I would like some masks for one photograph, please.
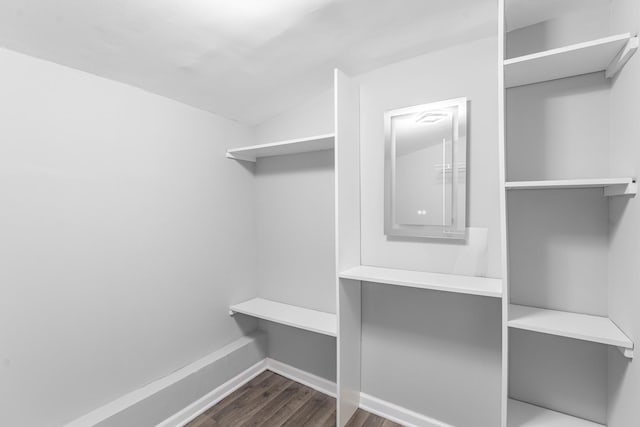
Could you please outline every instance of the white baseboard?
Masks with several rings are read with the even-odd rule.
[[[157,425],[156,427],[181,427],[185,425],[236,390],[263,372],[267,369],[267,359],[264,359],[230,380],[215,389],[172,416]]]
[[[266,361],[268,370],[314,389],[320,392],[335,398],[337,395],[336,391],[337,389],[336,383],[286,364],[267,357]]]
[[[210,370],[225,360],[238,354],[243,355],[239,363],[254,363],[259,360],[261,370],[265,369],[264,353],[260,354],[258,341],[264,340],[264,334],[255,333],[249,336],[242,337],[218,350],[157,380],[143,386],[112,401],[69,423],[64,427],[91,427],[97,425],[113,426],[122,424],[131,425],[151,425],[157,423],[159,413],[169,417],[171,412],[167,412],[167,407],[162,405],[161,400],[152,398],[162,393],[178,393],[174,402],[179,402],[182,392],[179,387],[182,382],[195,377],[204,379]],[[254,372],[256,364],[215,389],[221,393],[234,386],[233,380],[243,383],[248,381],[247,376]],[[123,415],[131,413],[131,419],[126,418],[130,415]],[[137,412],[131,409],[139,408]],[[118,418],[122,416],[127,419]],[[174,409],[179,410],[179,406]],[[149,422],[152,418],[154,422]]]
[[[336,383],[270,358],[266,358],[214,390],[155,427],[182,427],[204,412],[234,391],[266,370],[268,370],[314,389],[335,398],[337,388]],[[446,423],[372,396],[365,393],[360,393],[360,399],[359,408],[407,427],[454,427]]]
[[[336,384],[330,381],[281,362],[269,358],[265,358],[250,368],[243,372],[175,414],[157,425],[156,427],[182,427],[213,406],[230,394],[266,370],[268,370],[314,389],[335,398],[336,394]]]
[[[410,427],[453,427],[453,426],[419,413],[369,395],[365,393],[360,393],[360,408],[366,411],[385,418],[391,421]]]

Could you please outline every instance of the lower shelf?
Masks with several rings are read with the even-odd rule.
[[[509,398],[508,409],[508,427],[604,427],[604,425],[550,410]]]
[[[239,313],[285,325],[317,333],[337,337],[337,318],[335,314],[328,313],[277,302],[260,298],[255,298],[245,302],[230,306],[230,314]]]

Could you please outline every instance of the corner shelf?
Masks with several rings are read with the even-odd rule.
[[[558,180],[528,181],[512,181],[504,183],[507,190],[547,189],[561,189],[584,188],[604,188],[604,196],[635,195],[637,192],[638,186],[636,182],[633,178],[605,178],[601,179],[580,179]]]
[[[304,138],[257,145],[227,150],[226,157],[232,159],[252,162],[256,162],[258,158],[309,152],[327,150],[334,148],[334,134],[327,134]]]
[[[313,310],[260,298],[255,298],[245,302],[230,306],[230,316],[239,313],[265,320],[317,333],[335,337],[337,336],[337,319],[335,314]]]
[[[502,283],[500,279],[423,272],[395,269],[367,266],[359,266],[339,273],[340,278],[416,288],[475,295],[502,298]]]
[[[505,87],[509,88],[579,75],[606,70],[606,77],[611,78],[622,68],[638,48],[638,37],[631,34],[626,33],[536,53],[510,59],[504,60]]]
[[[597,316],[552,310],[512,304],[509,308],[509,314],[508,327],[571,338],[614,346],[618,347],[626,357],[633,358],[633,352],[634,344],[609,318]]]
[[[509,398],[508,405],[508,427],[605,427],[604,425],[565,414]]]

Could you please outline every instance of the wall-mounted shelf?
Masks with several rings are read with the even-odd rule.
[[[604,427],[604,425],[600,424],[547,409],[509,398],[508,407],[508,427]]]
[[[307,152],[327,150],[334,148],[334,134],[326,134],[306,138],[283,141],[227,150],[226,157],[231,159],[256,162],[258,158],[301,153]]]
[[[530,181],[516,181],[506,182],[505,187],[508,190],[546,189],[561,189],[584,188],[604,188],[604,196],[632,195],[636,195],[638,187],[636,181],[632,178],[605,178],[601,179],[580,179],[558,180]]]
[[[597,316],[573,313],[511,304],[509,310],[509,327],[594,342],[619,347],[626,357],[632,358],[634,344],[609,318]]]
[[[612,77],[619,71],[635,52],[638,47],[638,38],[627,33],[568,46],[509,59],[504,61],[505,81],[505,87],[508,88],[574,76],[606,70],[606,77]]]
[[[498,279],[422,272],[369,266],[359,266],[344,271],[339,274],[340,278],[409,287],[442,291],[500,298],[502,294],[502,281]]]
[[[305,330],[335,337],[337,334],[337,322],[335,314],[322,312],[260,298],[255,298],[250,300],[230,307],[230,314],[240,313],[261,319],[270,321]]]

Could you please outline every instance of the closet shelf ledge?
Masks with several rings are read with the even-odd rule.
[[[514,328],[598,343],[614,346],[620,349],[625,357],[632,358],[633,354],[634,344],[618,327],[611,319],[605,317],[583,314],[512,304],[509,307],[509,314],[508,327]]]
[[[626,33],[571,45],[504,60],[505,82],[505,87],[509,88],[548,81],[602,71],[606,71],[605,76],[610,78],[619,72],[638,49],[638,37],[629,33]]]
[[[256,298],[237,304],[231,306],[229,310],[230,316],[238,313],[277,323],[309,331],[334,337],[337,337],[337,318],[335,314],[323,312],[261,298]]]
[[[359,266],[338,273],[340,278],[392,285],[448,292],[502,298],[502,280],[491,278],[424,272],[368,266]]]
[[[310,137],[263,144],[231,149],[227,149],[226,157],[232,159],[252,162],[256,162],[258,158],[277,156],[334,149],[335,134],[324,134]]]
[[[635,178],[598,178],[594,179],[575,179],[553,180],[525,181],[510,181],[505,183],[506,190],[523,190],[546,189],[568,189],[591,188],[602,188],[604,196],[617,196],[628,195],[633,196],[637,194],[638,186]]]

